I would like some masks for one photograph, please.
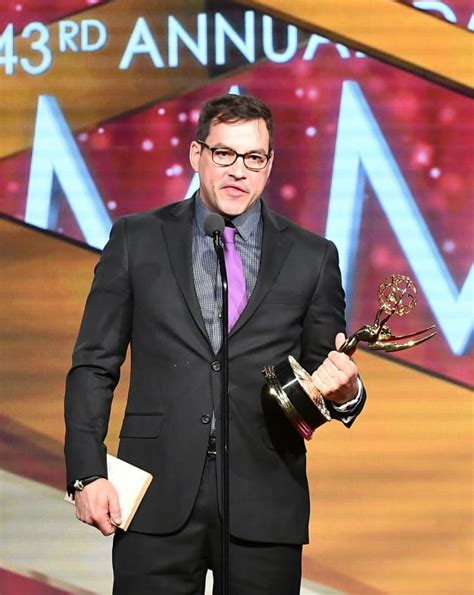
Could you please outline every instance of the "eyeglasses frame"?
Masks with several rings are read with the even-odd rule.
[[[232,165],[236,162],[239,157],[241,157],[244,165],[249,171],[257,172],[262,171],[266,168],[273,153],[271,150],[268,154],[266,153],[260,153],[257,151],[250,151],[246,153],[239,153],[233,149],[229,147],[222,147],[218,146],[212,147],[205,142],[200,140],[195,141],[201,145],[205,146],[210,152],[213,163],[219,167],[228,167]],[[235,158],[233,162],[226,165],[221,164],[214,162],[214,152],[219,149],[227,149],[235,153]],[[253,168],[249,167],[245,162],[245,157],[254,153],[261,155],[267,159],[267,160],[264,166],[260,168]]]

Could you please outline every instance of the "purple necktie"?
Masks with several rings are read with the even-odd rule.
[[[246,284],[242,261],[240,254],[235,243],[236,228],[225,226],[223,234],[224,252],[228,281],[228,330],[230,331],[246,306],[247,301]]]

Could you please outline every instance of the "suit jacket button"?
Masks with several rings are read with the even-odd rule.
[[[201,423],[203,424],[207,424],[209,423],[211,418],[210,415],[206,414],[205,414],[201,416]]]
[[[221,370],[221,363],[218,361],[216,360],[211,363],[211,365],[212,369],[217,372]]]

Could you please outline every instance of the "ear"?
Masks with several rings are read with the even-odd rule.
[[[192,167],[195,172],[198,172],[201,153],[201,145],[195,141],[192,141],[190,145],[189,152],[189,160]]]

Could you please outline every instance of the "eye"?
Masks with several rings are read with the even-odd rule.
[[[266,157],[263,155],[259,153],[250,153],[246,155],[246,160],[250,163],[256,165],[261,165],[266,162]]]
[[[226,159],[233,158],[233,157],[235,153],[232,151],[228,149],[222,148],[218,148],[214,150],[214,155],[219,159]]]

